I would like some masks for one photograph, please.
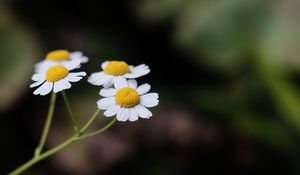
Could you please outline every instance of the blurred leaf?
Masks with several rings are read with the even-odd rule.
[[[280,60],[280,62],[288,65],[296,70],[300,71],[300,59],[299,55],[300,47],[300,22],[299,24],[300,16],[300,1],[296,0],[287,0],[285,1],[278,1],[272,12],[272,18],[268,22],[268,26],[265,31],[260,40],[259,44],[260,50],[264,55],[268,55],[271,58],[275,59]]]
[[[142,0],[134,3],[135,10],[137,14],[137,16],[142,22],[146,22],[151,24],[161,22],[165,20],[175,14],[176,11],[183,5],[185,1],[183,0]]]
[[[202,61],[213,68],[221,71],[234,72],[240,67],[243,62],[245,47],[250,42],[257,39],[264,28],[264,25],[268,19],[268,6],[261,1],[255,0],[252,1],[244,0],[215,1],[191,1],[183,9],[178,18],[175,33],[175,40],[179,46],[189,51]]]
[[[35,43],[32,35],[19,23],[15,22],[9,10],[4,7],[6,6],[1,6],[0,11],[0,51],[1,55],[0,62],[0,110],[4,110],[13,104],[16,99],[20,96],[25,89],[27,89],[30,82],[31,73],[33,69],[34,60],[37,56],[35,51],[33,48]]]
[[[297,129],[298,133],[300,133],[300,94],[296,87],[294,83],[290,81],[290,75],[286,68],[286,66],[281,64],[278,60],[276,61],[268,56],[264,56],[258,57],[252,56],[253,64],[270,90],[270,95],[272,95],[274,101],[273,102],[277,107],[278,111],[282,113],[282,117],[288,121],[292,125]],[[260,55],[265,55],[261,53]]]

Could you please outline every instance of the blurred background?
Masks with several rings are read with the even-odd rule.
[[[154,0],[100,1],[24,0],[0,0],[0,130],[1,144],[0,174],[5,174],[31,158],[39,139],[48,108],[49,96],[34,96],[29,86],[34,64],[44,58],[46,53],[55,49],[81,50],[91,59],[82,68],[89,74],[100,70],[101,62],[105,60],[123,60],[134,65],[144,63],[150,66],[151,74],[138,80],[140,83],[149,82],[152,86],[152,92],[160,93],[160,104],[152,110],[154,115],[151,119],[134,122],[118,123],[111,129],[103,134],[77,143],[71,146],[30,169],[24,174],[63,175],[84,175],[141,174],[145,175],[220,174],[300,174],[300,22],[300,0]],[[99,98],[99,87],[88,84],[85,79],[67,91],[71,104],[83,124],[96,109],[96,102]],[[47,149],[56,145],[73,133],[61,95],[59,94],[53,122],[47,144]],[[95,130],[110,121],[102,117],[94,127]]]

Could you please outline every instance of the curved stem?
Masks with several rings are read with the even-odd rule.
[[[104,127],[96,131],[83,135],[77,138],[80,139],[84,139],[89,137],[94,136],[103,132],[112,127],[117,120],[115,117],[113,120]]]
[[[50,101],[49,108],[46,120],[42,134],[39,144],[35,150],[34,157],[35,157],[39,156],[42,151],[46,141],[50,127],[52,121],[54,109],[55,107],[56,97],[56,93],[52,92]]]
[[[65,141],[57,146],[41,154],[39,154],[16,169],[9,173],[9,175],[16,175],[20,174],[37,163],[46,158],[62,150],[68,146],[69,145],[80,139],[79,139],[89,128],[96,120],[100,112],[100,109],[98,109],[86,123],[80,131],[80,132],[75,134]],[[103,127],[106,128],[104,131],[109,128],[106,127],[108,126]]]
[[[69,115],[70,118],[76,131],[79,132],[80,130],[80,126],[78,120],[75,116],[73,112],[68,99],[66,94],[64,90],[60,92],[62,93],[62,95],[68,111]]]
[[[74,139],[76,135],[67,140],[61,144],[41,154],[36,157],[33,158],[22,165],[8,174],[9,175],[18,175],[22,173],[32,166],[44,159],[57,152],[63,149],[67,146],[74,142],[76,140]]]
[[[96,121],[98,117],[97,117],[99,114],[101,110],[99,109],[96,110],[96,111],[92,116],[82,128],[80,131],[79,135],[80,135],[86,132],[91,125]]]

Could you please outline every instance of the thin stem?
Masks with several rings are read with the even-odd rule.
[[[52,121],[54,109],[55,107],[56,97],[56,93],[52,92],[50,101],[49,108],[46,120],[42,134],[40,141],[36,149],[35,148],[35,152],[34,157],[35,157],[39,156],[42,151],[46,141],[50,127]]]
[[[11,175],[18,175],[25,171],[29,168],[31,167],[42,160],[62,150],[68,146],[69,145],[79,140],[80,136],[82,136],[96,120],[100,112],[100,109],[98,109],[86,123],[82,128],[79,133],[77,133],[72,136],[68,139],[59,145],[41,154],[39,154],[19,167],[8,174]],[[108,129],[106,125],[105,128],[103,131],[107,130],[105,129]]]
[[[69,115],[70,118],[74,126],[75,130],[79,133],[80,129],[80,126],[78,120],[75,116],[72,110],[68,99],[66,94],[64,90],[60,92],[62,93],[62,95],[68,111]]]
[[[77,138],[80,139],[84,139],[89,137],[94,136],[103,132],[112,127],[117,120],[115,117],[113,120],[104,127],[96,131],[83,135]]]
[[[97,117],[99,114],[101,110],[99,109],[98,108],[92,116],[82,128],[80,131],[80,135],[86,132],[91,125],[96,121],[98,117]]]
[[[77,134],[76,134],[61,144],[41,154],[36,157],[33,158],[22,165],[13,171],[8,174],[9,175],[18,175],[22,173],[32,166],[44,159],[57,152],[61,150],[75,141],[75,139],[74,139]]]

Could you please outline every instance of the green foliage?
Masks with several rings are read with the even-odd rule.
[[[0,64],[0,110],[3,110],[11,106],[14,102],[24,90],[28,88],[28,82],[34,62],[34,60],[37,56],[36,55],[36,50],[33,49],[35,44],[33,37],[22,25],[15,22],[11,20],[5,20],[5,17],[12,18],[7,11],[4,10],[0,12],[0,16],[2,16],[0,23],[0,51],[1,55]],[[11,87],[15,87],[12,91]]]
[[[299,88],[296,83],[292,81],[294,70],[299,71],[300,63],[299,59],[300,43],[299,23],[300,15],[300,2],[291,0],[279,2],[271,1],[267,2],[263,1],[234,0],[224,1],[194,1],[181,1],[181,5],[169,13],[174,23],[173,30],[174,43],[178,48],[187,52],[195,62],[206,65],[209,69],[222,74],[224,78],[234,78],[227,84],[220,82],[218,88],[208,84],[200,86],[202,90],[196,88],[183,91],[190,93],[187,98],[182,98],[201,110],[207,111],[224,120],[231,126],[268,144],[293,154],[299,155],[297,149],[299,140],[296,136],[300,134],[300,99]],[[153,19],[157,19],[157,13],[152,13]],[[207,90],[203,90],[203,86],[207,86]],[[161,7],[151,11],[156,12]],[[163,1],[170,3],[172,1]]]

